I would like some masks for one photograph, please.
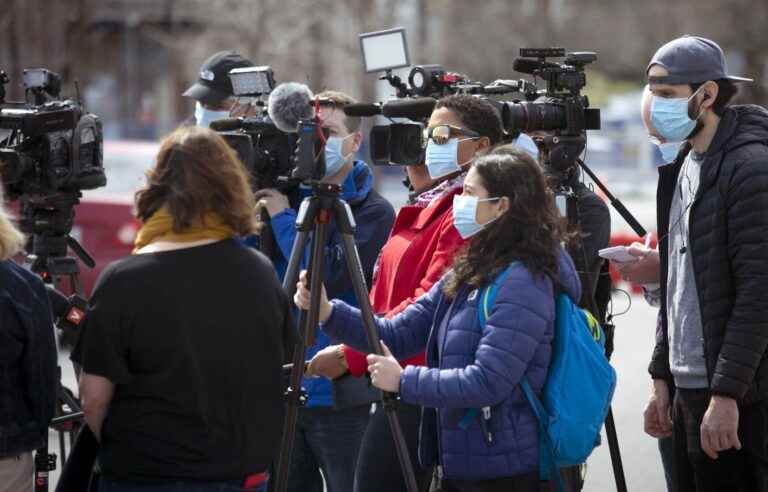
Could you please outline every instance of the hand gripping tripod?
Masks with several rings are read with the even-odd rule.
[[[301,203],[296,223],[297,235],[293,245],[283,285],[289,297],[293,296],[305,247],[311,231],[311,255],[308,269],[311,295],[309,311],[301,311],[299,318],[300,337],[295,348],[289,386],[287,392],[287,410],[285,419],[275,488],[276,492],[285,492],[292,453],[299,407],[302,402],[300,387],[304,368],[306,349],[314,343],[316,329],[318,325],[320,300],[324,267],[324,253],[328,226],[333,219],[342,238],[343,249],[347,267],[361,311],[368,341],[371,352],[382,355],[382,351],[374,320],[362,267],[353,235],[355,225],[351,210],[346,202],[340,198],[341,186],[316,182],[312,184],[313,194]],[[382,403],[388,419],[401,467],[409,492],[418,492],[408,450],[397,415],[397,395],[382,391]]]

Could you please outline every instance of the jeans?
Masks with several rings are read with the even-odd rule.
[[[386,415],[381,403],[376,403],[376,412],[372,415],[363,439],[355,477],[354,492],[381,492],[404,491],[406,487],[401,468],[396,452],[392,435]],[[431,481],[433,468],[423,469],[420,465],[418,459],[418,445],[420,418],[421,411],[420,407],[406,404],[401,402],[397,408],[397,414],[409,452],[419,492],[428,492]]]
[[[99,483],[98,491],[101,492],[267,492],[267,482],[257,487],[249,489],[244,489],[242,481],[206,482],[186,482],[182,481],[165,484],[133,484],[121,482],[116,482],[102,477]]]
[[[666,482],[667,486],[667,492],[676,492],[675,456],[675,445],[672,437],[668,437],[664,438],[658,439],[658,444]]]
[[[362,439],[369,419],[369,404],[340,410],[335,410],[329,407],[318,407],[300,408],[288,481],[288,492],[323,492],[323,477],[327,487],[327,492],[350,492],[353,487],[355,469]]]
[[[717,460],[712,460],[701,450],[700,429],[703,417],[709,405],[710,395],[708,389],[688,389],[676,388],[673,407],[674,441],[676,451],[675,468],[678,492],[768,492],[768,458],[766,437],[768,437],[768,405],[764,402],[739,408],[739,424],[738,433],[742,446],[741,450],[732,449],[719,452]]]

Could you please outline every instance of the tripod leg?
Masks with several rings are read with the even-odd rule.
[[[286,292],[291,300],[295,291],[295,287],[297,282],[301,261],[306,244],[308,232],[299,230],[295,239],[283,281],[283,288]]]
[[[342,233],[344,252],[349,273],[362,314],[369,346],[374,354],[382,355],[382,351],[377,333],[375,328],[374,319],[359,255],[352,234]],[[407,487],[408,492],[417,492],[417,485],[408,449],[396,411],[397,396],[391,393],[382,392],[382,401],[392,433],[398,457]],[[336,223],[342,223],[338,219]]]
[[[314,332],[317,328],[324,262],[324,249],[327,224],[318,222],[312,241],[312,254],[309,267],[311,292],[310,309],[306,312],[301,310],[299,318],[299,325],[302,332],[294,352],[293,363],[287,397],[287,406],[277,470],[275,492],[286,492],[288,477],[292,455],[299,407],[301,403],[301,381],[304,370],[304,359],[307,347],[312,345],[314,340]],[[306,238],[306,232],[300,232],[294,244],[289,265],[289,269],[293,265],[293,271],[287,271],[283,287],[290,292],[294,291],[300,263],[304,248],[299,246]],[[289,272],[294,276],[292,283],[294,289],[289,289]]]
[[[610,406],[605,422],[605,427],[613,469],[616,485],[617,492],[627,492],[627,488],[619,446],[612,410]]]

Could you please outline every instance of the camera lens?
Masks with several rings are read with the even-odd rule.
[[[502,113],[504,126],[507,131],[525,132],[565,129],[567,125],[566,115],[564,109],[560,104],[547,102],[521,102],[517,103],[506,103]]]

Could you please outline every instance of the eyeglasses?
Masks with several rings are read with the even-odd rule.
[[[480,134],[471,130],[461,128],[450,125],[441,125],[430,128],[424,128],[422,136],[422,145],[426,146],[430,138],[437,144],[440,145],[446,144],[450,138],[460,135],[472,138],[480,138]]]

